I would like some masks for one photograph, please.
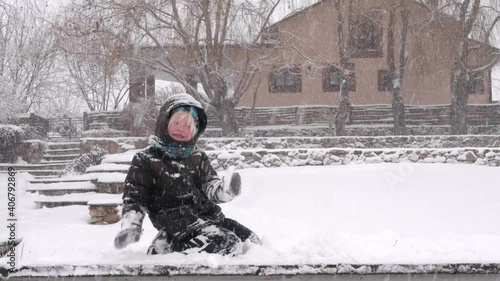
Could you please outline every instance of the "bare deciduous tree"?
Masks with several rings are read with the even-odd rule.
[[[81,15],[71,14],[58,23],[59,37],[58,46],[61,51],[61,55],[63,63],[70,77],[70,81],[67,82],[69,92],[84,101],[88,108],[92,111],[101,111],[115,109],[122,103],[128,92],[128,71],[122,57],[121,52],[123,48],[122,42],[109,33],[99,32],[101,21],[81,17]],[[78,24],[86,24],[91,29],[87,30],[80,30]]]
[[[434,5],[427,6],[432,15],[432,19],[440,24],[446,31],[451,43],[456,46],[454,54],[454,61],[451,73],[451,134],[467,134],[467,107],[470,94],[474,92],[479,84],[483,83],[483,72],[491,70],[500,57],[500,52],[492,52],[489,47],[494,37],[494,33],[500,26],[500,2],[487,0],[441,0],[439,1],[433,1]],[[439,14],[445,15],[440,17],[434,15]]]
[[[124,99],[128,91],[128,85],[127,80],[128,76],[128,72],[124,64],[120,62],[116,64],[110,62],[108,57],[99,57],[94,55],[76,54],[64,54],[65,62],[71,78],[69,85],[69,90],[84,101],[91,111],[101,111],[117,109]]]
[[[406,51],[407,37],[409,25],[409,9],[408,11],[406,0],[389,0],[389,10],[387,30],[387,60],[389,71],[389,75],[391,80],[392,104],[394,124],[394,135],[406,135],[405,109],[403,97],[402,93],[404,76],[404,71],[407,60],[407,53]],[[400,39],[398,43],[399,49],[399,65],[396,67],[395,48],[395,30],[398,14],[400,15],[401,23]]]
[[[2,76],[2,81],[10,86],[4,89],[4,91],[8,90],[11,97],[15,97],[18,102],[21,106],[20,112],[27,112],[31,109],[34,102],[40,97],[49,93],[53,81],[52,77],[56,54],[54,44],[56,39],[50,27],[46,20],[49,14],[44,4],[33,0],[28,0],[20,2],[0,0],[0,76]]]
[[[221,122],[223,135],[230,135],[238,131],[238,126],[234,112],[234,108],[243,94],[248,91],[251,84],[266,57],[261,41],[274,11],[281,0],[252,1],[248,0],[170,0],[160,1],[152,0],[130,1],[105,0],[101,1],[82,1],[74,0],[70,8],[73,14],[79,14],[81,18],[90,19],[86,22],[72,23],[80,30],[112,34],[114,39],[121,40],[122,44],[132,46],[131,53],[138,62],[166,73],[175,80],[183,84],[189,93],[194,95],[214,112]],[[194,83],[201,83],[203,91],[197,91]]]
[[[350,30],[351,24],[351,18],[353,11],[352,0],[347,0],[345,4],[347,6],[342,8],[341,3],[345,1],[335,0],[335,5],[337,21],[337,35],[339,48],[340,62],[339,69],[340,67],[341,73],[340,96],[339,105],[335,117],[335,131],[337,136],[341,136],[346,134],[346,125],[351,113],[351,104],[349,100],[349,85],[353,82],[349,80],[351,68],[349,70],[350,54],[351,52],[348,45],[349,40],[343,35],[345,35],[345,29]],[[347,15],[347,27],[344,19],[344,15]],[[349,32],[347,36],[351,36]]]

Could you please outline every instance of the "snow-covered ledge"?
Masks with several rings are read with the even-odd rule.
[[[74,280],[79,280],[78,277],[97,278],[101,280],[107,280],[102,277],[113,277],[112,280],[129,280],[128,278],[145,277],[149,280],[159,280],[173,276],[194,277],[198,280],[203,277],[213,276],[212,280],[217,280],[222,276],[231,276],[233,280],[254,280],[258,276],[266,276],[265,280],[281,280],[285,277],[300,276],[299,280],[327,280],[320,275],[331,275],[337,280],[353,280],[353,275],[361,279],[363,275],[369,275],[376,280],[412,280],[409,275],[420,275],[417,280],[450,280],[450,274],[454,275],[452,280],[498,280],[500,273],[500,264],[483,264],[466,263],[462,264],[314,264],[292,265],[220,265],[211,267],[202,265],[171,266],[167,265],[82,265],[36,266],[22,267],[10,276],[12,280],[23,280],[32,278],[50,278],[54,280],[57,276],[60,280],[70,277]],[[403,279],[389,278],[399,276]]]

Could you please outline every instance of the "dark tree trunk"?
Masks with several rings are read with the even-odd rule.
[[[335,127],[335,132],[337,136],[341,136],[346,135],[346,127],[347,123],[350,119],[351,113],[351,104],[349,100],[349,89],[352,82],[350,79],[349,70],[350,53],[347,44],[348,40],[345,39],[344,34],[345,25],[343,12],[341,5],[341,0],[336,0],[335,4],[337,20],[337,28],[339,49],[340,67],[342,75],[341,79],[339,105],[334,119]],[[346,11],[347,15],[347,30],[350,30],[352,7],[352,0],[346,2],[347,7]]]
[[[458,47],[452,74],[451,97],[451,114],[450,118],[451,126],[451,134],[458,135],[467,134],[467,106],[469,94],[469,77],[467,74],[468,70],[465,68],[468,64],[468,45],[465,37]]]
[[[222,135],[227,137],[228,136],[233,136],[237,134],[238,132],[238,128],[239,128],[235,113],[234,105],[230,102],[224,102],[220,109],[218,117],[219,117],[219,120],[222,127]]]
[[[474,25],[478,19],[481,0],[466,0],[460,5],[459,18],[462,27],[460,40],[457,46],[454,64],[452,71],[451,100],[451,134],[458,135],[467,134],[467,107],[470,90],[470,81],[469,70],[470,66],[469,55],[469,37],[472,31]]]
[[[392,101],[391,101],[393,113],[394,125],[394,135],[406,135],[405,107],[402,92],[404,73],[404,69],[406,65],[406,42],[408,27],[408,13],[404,0],[397,0],[391,4],[392,8],[389,13],[389,21],[387,30],[387,60],[392,83]],[[395,48],[394,31],[396,20],[396,11],[397,7],[401,9],[402,28],[399,52],[400,52],[399,68],[396,70],[395,57]]]
[[[337,136],[342,136],[346,135],[346,125],[349,118],[350,120],[351,105],[349,99],[349,93],[347,87],[347,82],[345,78],[341,84],[340,91],[340,99],[338,109],[335,116],[335,130]]]
[[[212,100],[212,104],[222,129],[222,134],[224,137],[237,135],[239,129],[239,125],[235,113],[235,107],[238,102],[236,98],[237,93],[229,94],[229,91],[234,91],[234,88],[228,86],[229,83],[219,76],[215,74],[210,74],[205,76],[210,78],[204,82],[202,78],[202,85],[206,93],[210,93]]]
[[[452,87],[451,92],[452,90],[451,116],[450,120],[451,124],[451,134],[456,135],[462,135],[467,134],[467,108],[469,92],[468,89],[468,78],[466,74],[464,69],[456,69],[453,73]]]
[[[406,135],[405,109],[405,107],[403,99],[401,93],[401,88],[394,88],[392,91],[393,95],[392,100],[392,104],[394,124],[394,135]]]
[[[193,76],[187,76],[185,79],[189,86],[186,86],[186,92],[191,95],[195,97],[197,96],[196,90],[197,88],[197,82]]]

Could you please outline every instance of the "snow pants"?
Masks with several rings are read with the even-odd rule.
[[[242,249],[242,241],[249,239],[252,243],[260,244],[258,237],[254,232],[232,219],[226,218],[219,223],[202,228],[196,236],[180,240],[173,239],[164,229],[161,229],[150,245],[147,253],[150,255],[163,254],[175,252],[182,252],[186,253],[193,252],[203,252],[220,254],[225,255],[234,255],[240,253]]]

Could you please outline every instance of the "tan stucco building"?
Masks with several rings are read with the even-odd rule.
[[[324,0],[295,13],[289,15],[271,27],[261,50],[252,50],[252,55],[266,55],[269,59],[262,65],[256,78],[241,98],[238,106],[252,106],[256,92],[255,106],[260,107],[294,106],[299,105],[336,105],[338,101],[339,86],[337,66],[340,60],[335,7],[332,0]],[[457,44],[455,31],[458,24],[445,16],[438,22],[431,22],[426,8],[416,2],[410,1],[410,26],[407,42],[408,58],[403,85],[403,97],[406,105],[431,105],[451,103],[451,73]],[[387,72],[387,20],[388,0],[354,0],[353,26],[351,30],[345,29],[345,36],[350,38],[349,45],[351,50],[350,67],[354,80],[350,93],[350,99],[353,105],[390,104],[392,95],[390,89],[390,84],[384,76]],[[491,103],[492,98],[491,79],[491,70],[485,70],[478,78],[474,90],[470,95],[469,104],[482,104]],[[471,60],[479,63],[478,57],[485,57],[491,59],[493,52],[498,50],[490,46],[481,47],[480,56],[472,56]],[[179,57],[179,61],[184,73],[196,79],[195,71],[190,69],[189,58]],[[231,45],[230,56],[232,61],[242,58],[247,50]],[[401,22],[396,23],[396,63],[400,57],[397,52]],[[154,75],[160,79],[172,79],[157,71]]]

